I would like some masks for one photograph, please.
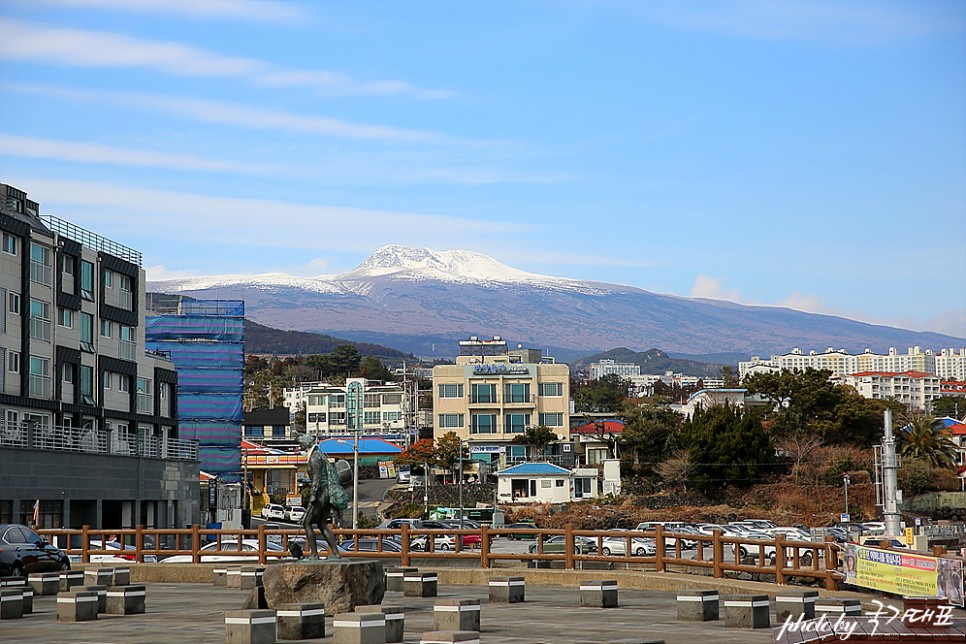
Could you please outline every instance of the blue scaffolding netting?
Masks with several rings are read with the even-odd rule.
[[[198,441],[201,469],[228,482],[241,480],[241,458],[240,447],[242,431],[244,368],[244,302],[236,300],[181,300],[178,313],[146,317],[146,349],[168,354],[178,374],[178,409],[180,438]]]

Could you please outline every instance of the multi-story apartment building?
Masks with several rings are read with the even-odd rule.
[[[948,381],[966,382],[966,348],[957,350],[949,348],[947,349],[942,349],[939,354],[935,355],[935,374],[943,380]]]
[[[492,340],[480,340],[474,337],[460,343],[460,352],[455,365],[440,365],[433,368],[434,435],[438,437],[451,431],[470,443],[470,451],[480,453],[503,453],[511,457],[523,457],[525,447],[511,442],[531,426],[545,426],[557,434],[561,441],[568,441],[570,424],[569,401],[570,371],[568,365],[550,362],[523,362],[518,351],[508,351],[505,341],[497,336]]]
[[[307,395],[314,389],[328,387],[327,383],[320,381],[314,382],[306,382],[300,383],[295,387],[283,389],[283,397],[284,405],[289,411],[290,415],[294,416],[303,405],[307,405]]]
[[[0,469],[5,475],[0,497],[0,523],[23,520],[38,499],[44,527],[94,525],[130,527],[139,523],[154,526],[181,526],[197,519],[198,462],[196,445],[178,440],[176,393],[177,375],[168,358],[144,351],[144,278],[140,253],[56,217],[39,214],[39,205],[14,187],[0,183],[0,302]]]
[[[739,362],[739,377],[744,378],[747,374],[765,371],[803,371],[809,368],[818,370],[825,369],[831,371],[834,378],[861,372],[892,372],[897,373],[913,371],[936,375],[945,380],[953,380],[966,377],[966,350],[944,349],[938,354],[931,350],[915,346],[907,349],[906,353],[901,353],[894,347],[884,354],[876,354],[870,348],[859,354],[851,354],[843,349],[827,348],[822,354],[812,350],[807,354],[797,347],[785,355],[774,355],[768,360],[763,360],[758,356],[752,356],[749,361]]]
[[[608,359],[602,359],[598,362],[590,364],[590,380],[597,380],[606,375],[615,374],[625,379],[642,374],[640,365],[629,363],[617,363],[616,361]]]
[[[873,399],[893,399],[917,410],[927,410],[929,403],[941,396],[940,379],[932,374],[914,371],[900,372],[861,372],[842,377],[840,381],[855,388],[863,397]]]
[[[375,384],[363,378],[349,378],[344,386],[324,385],[313,389],[307,394],[306,411],[306,432],[324,435],[346,435],[359,430],[365,434],[397,434],[405,428],[406,392],[402,386],[394,383],[384,384]]]

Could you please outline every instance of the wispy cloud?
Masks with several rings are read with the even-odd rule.
[[[401,80],[358,81],[343,73],[329,70],[296,70],[283,68],[268,62],[245,57],[227,56],[196,47],[174,42],[148,40],[120,34],[43,26],[9,18],[0,18],[0,31],[5,35],[0,42],[0,58],[8,60],[22,60],[78,67],[114,67],[141,68],[170,75],[192,77],[223,77],[238,78],[255,86],[283,88],[302,87],[329,95],[403,95],[427,99],[452,97],[452,91],[420,88]]]
[[[75,90],[29,84],[2,83],[0,90],[52,97],[62,100],[82,101],[163,112],[202,122],[215,123],[258,129],[265,129],[317,135],[342,137],[355,139],[421,143],[474,143],[432,132],[401,129],[381,125],[361,124],[320,116],[309,116],[269,110],[231,103],[197,98],[117,91]]]
[[[266,164],[251,164],[228,160],[209,159],[187,154],[174,154],[152,151],[123,148],[95,143],[54,140],[0,133],[0,147],[5,155],[85,163],[108,164],[114,165],[165,168],[180,170],[226,172],[255,175],[283,173],[282,168]]]
[[[734,0],[713,2],[680,1],[646,3],[642,9],[649,18],[671,26],[735,37],[769,40],[869,43],[921,37],[938,33],[962,32],[966,26],[961,12],[957,13],[944,9],[956,7],[959,3],[901,3],[812,0],[807,2],[799,0]]]
[[[704,274],[699,274],[696,278],[690,293],[691,297],[703,298],[729,301],[739,303],[743,300],[739,289],[730,289],[725,287],[721,279],[712,277]]]
[[[107,9],[115,12],[120,11],[166,15],[176,15],[208,19],[212,18],[231,19],[260,22],[291,23],[309,18],[309,13],[304,6],[279,0],[266,1],[262,0],[125,0],[121,3],[116,0],[32,0],[33,4],[85,9]]]

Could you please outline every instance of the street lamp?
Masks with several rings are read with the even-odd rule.
[[[850,483],[850,477],[847,473],[843,478],[844,487],[845,507],[845,514],[848,515],[849,513],[848,490],[848,487]]]
[[[458,483],[459,499],[459,528],[462,530],[464,526],[463,519],[464,515],[463,502],[463,444],[462,438],[458,438],[459,462],[459,479]]]

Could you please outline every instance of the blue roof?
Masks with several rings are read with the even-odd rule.
[[[565,468],[550,463],[540,462],[524,463],[507,468],[498,472],[497,476],[516,476],[520,475],[527,476],[551,476],[572,475],[571,471]]]
[[[359,438],[359,453],[363,455],[371,454],[390,455],[400,454],[403,450],[394,444],[379,438]],[[329,456],[338,455],[351,455],[354,450],[354,439],[341,439],[332,438],[321,441],[320,448],[322,452]]]

